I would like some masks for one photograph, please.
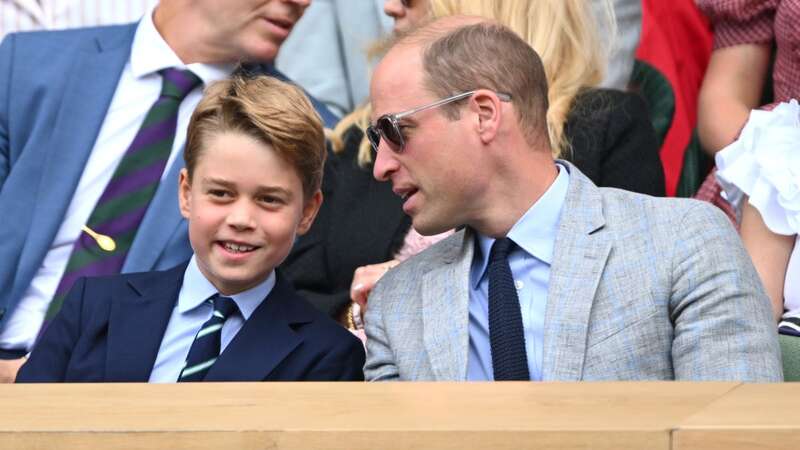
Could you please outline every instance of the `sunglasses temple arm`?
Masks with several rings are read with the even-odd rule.
[[[465,98],[475,93],[475,91],[470,91],[462,93],[442,99],[430,104],[426,105],[407,111],[394,115],[395,120],[429,109],[434,108],[452,102]]]

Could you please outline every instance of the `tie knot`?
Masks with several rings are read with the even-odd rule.
[[[188,93],[203,82],[196,75],[189,70],[182,70],[170,68],[159,71],[162,77],[162,86],[161,95],[182,101]]]
[[[513,247],[514,243],[510,238],[505,237],[496,240],[492,247],[490,254],[490,260],[495,261],[499,259],[507,259],[509,253]]]
[[[223,320],[227,319],[229,317],[237,311],[238,311],[238,307],[233,299],[228,297],[223,297],[218,294],[211,298],[214,310],[214,315],[216,315]]]

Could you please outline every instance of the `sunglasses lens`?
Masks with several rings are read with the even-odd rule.
[[[374,151],[377,153],[381,137],[380,134],[376,128],[372,126],[369,126],[366,131],[367,137],[371,144]]]
[[[387,117],[382,117],[377,120],[376,126],[380,131],[383,136],[391,146],[393,150],[397,152],[403,147],[404,141],[399,129],[396,127],[391,119]]]

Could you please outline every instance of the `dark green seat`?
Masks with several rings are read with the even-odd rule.
[[[779,335],[779,338],[782,354],[784,377],[785,381],[800,381],[800,337],[797,337],[785,335]]]

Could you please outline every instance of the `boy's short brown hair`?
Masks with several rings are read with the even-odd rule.
[[[322,121],[310,101],[300,88],[269,76],[235,75],[231,78],[210,85],[195,110],[188,126],[184,158],[189,180],[191,179],[198,160],[202,155],[204,145],[212,135],[227,132],[237,132],[246,134],[268,145],[282,158],[294,167],[302,183],[304,197],[307,201],[320,188],[326,152]]]

